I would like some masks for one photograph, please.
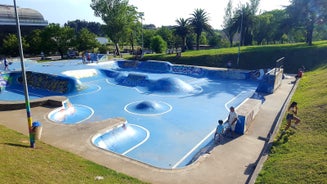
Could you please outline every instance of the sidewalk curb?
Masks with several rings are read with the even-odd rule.
[[[267,136],[267,140],[258,158],[258,159],[255,164],[255,168],[251,175],[249,176],[247,181],[245,182],[248,184],[254,184],[258,176],[258,175],[262,169],[264,162],[268,159],[269,153],[270,150],[273,144],[275,136],[276,136],[279,129],[281,125],[282,121],[284,117],[283,115],[291,99],[294,94],[299,82],[298,81],[300,80],[296,80],[296,81],[287,97],[287,100],[283,103],[282,107],[278,113],[272,127]]]

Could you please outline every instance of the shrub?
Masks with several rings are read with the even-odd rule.
[[[161,36],[157,35],[157,36],[152,37],[151,42],[151,48],[154,52],[159,53],[163,53],[167,48],[167,44],[163,39]]]

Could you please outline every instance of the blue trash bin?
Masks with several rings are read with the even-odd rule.
[[[40,140],[41,139],[42,129],[41,123],[36,121],[37,122],[33,122],[32,125],[32,131],[35,135],[35,139],[38,140]]]

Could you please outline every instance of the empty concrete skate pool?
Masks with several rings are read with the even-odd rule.
[[[167,62],[159,62],[149,61],[145,62],[131,61],[111,61],[82,65],[80,60],[70,60],[38,64],[34,62],[27,62],[27,76],[31,100],[46,96],[59,95],[65,96],[69,99],[64,102],[62,107],[56,109],[46,116],[55,123],[73,125],[79,123],[90,123],[116,117],[123,117],[126,122],[103,131],[93,136],[91,141],[95,146],[158,168],[171,169],[184,167],[192,163],[198,152],[212,141],[215,128],[219,119],[226,120],[230,106],[237,107],[254,94],[259,84],[259,75],[254,75],[253,71],[231,71],[172,64]],[[11,66],[12,72],[1,74],[2,88],[0,95],[0,101],[15,101],[24,99],[21,82],[21,75],[19,71],[19,64],[14,62]]]

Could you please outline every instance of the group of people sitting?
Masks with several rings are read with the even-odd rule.
[[[235,109],[232,105],[232,107],[230,107],[230,111],[226,122],[224,124],[223,120],[218,120],[218,123],[215,134],[214,135],[214,140],[220,142],[222,138],[225,134],[230,134],[228,135],[232,138],[234,138],[235,130],[238,119],[238,115],[235,111]]]

